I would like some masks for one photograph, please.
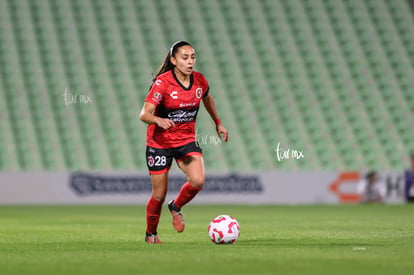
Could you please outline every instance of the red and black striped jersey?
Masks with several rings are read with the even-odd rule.
[[[145,100],[147,102],[154,104],[156,107],[154,115],[163,118],[168,118],[174,122],[175,126],[169,129],[165,130],[159,127],[155,124],[148,125],[147,134],[147,146],[158,148],[175,148],[196,140],[195,133],[195,125],[200,103],[202,98],[208,95],[209,90],[209,86],[205,77],[200,73],[193,71],[190,77],[190,83],[188,88],[184,87],[177,78],[173,70],[170,70],[158,76],[152,85]]]

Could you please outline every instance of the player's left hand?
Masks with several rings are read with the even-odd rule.
[[[223,141],[227,142],[228,140],[228,132],[226,128],[220,124],[216,126],[216,130],[218,135]]]

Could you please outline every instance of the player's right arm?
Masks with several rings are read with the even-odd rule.
[[[143,105],[140,115],[140,120],[148,124],[155,124],[165,130],[175,126],[174,122],[169,119],[159,117],[154,114],[157,106],[162,103],[163,99],[163,91],[166,89],[165,84],[161,79],[157,78],[151,86]]]
[[[155,124],[160,127],[164,129],[168,129],[175,126],[174,122],[169,119],[159,117],[154,115],[154,113],[156,106],[153,104],[148,102],[144,102],[144,104],[140,113],[140,120],[148,124]]]

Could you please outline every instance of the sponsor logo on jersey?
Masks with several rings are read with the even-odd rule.
[[[202,88],[197,88],[196,91],[196,96],[199,100],[202,96]]]
[[[172,91],[170,94],[170,96],[174,99],[178,99],[178,92],[176,91]]]
[[[155,163],[155,161],[153,157],[154,156],[149,156],[148,159],[148,165],[149,167],[153,167]]]
[[[179,107],[181,108],[188,107],[192,107],[196,106],[197,103],[193,102],[191,103],[180,103]]]
[[[173,111],[168,114],[168,118],[174,122],[175,123],[181,123],[194,121],[197,115],[197,111],[199,110],[175,110],[177,111]]]

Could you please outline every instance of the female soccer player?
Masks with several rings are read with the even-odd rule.
[[[205,107],[216,125],[217,134],[227,143],[228,137],[228,131],[222,125],[217,112],[214,100],[209,93],[209,85],[203,74],[193,71],[196,61],[195,49],[187,42],[178,40],[170,49],[163,63],[156,74],[147,96],[140,114],[140,120],[148,124],[147,137],[146,158],[152,184],[152,192],[146,207],[146,233],[145,242],[152,244],[162,244],[157,234],[157,227],[159,222],[162,206],[166,196],[168,187],[168,172],[171,167],[174,158],[180,168],[185,174],[188,180],[181,188],[176,198],[167,204],[172,217],[172,224],[177,232],[183,232],[185,226],[181,209],[185,205],[192,200],[203,187],[205,176],[204,166],[201,149],[196,142],[195,129],[195,124],[200,102],[203,101]]]

